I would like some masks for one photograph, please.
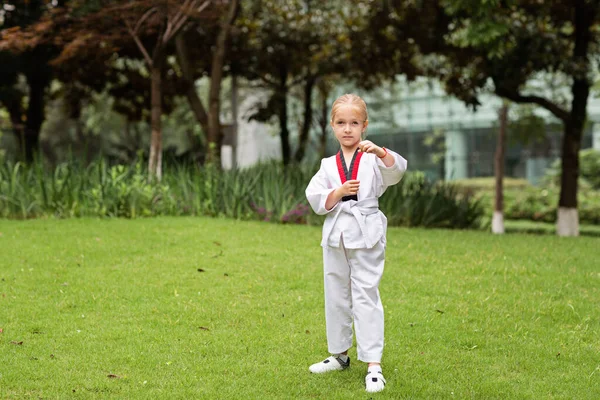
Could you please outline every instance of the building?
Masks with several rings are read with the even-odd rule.
[[[370,110],[368,136],[376,143],[396,149],[408,158],[411,169],[424,171],[431,179],[453,180],[494,175],[494,160],[499,122],[499,111],[503,100],[494,95],[483,95],[480,99],[482,105],[475,111],[466,107],[464,103],[446,94],[438,84],[429,80],[422,79],[410,84],[401,82],[387,93],[371,96],[364,96]],[[516,129],[509,123],[505,164],[505,176],[525,178],[533,184],[537,184],[545,171],[561,155],[562,122],[540,107],[530,108],[541,123],[542,134],[535,143],[526,144],[511,135]],[[600,99],[590,96],[588,107],[590,122],[583,136],[582,149],[591,147],[600,150]],[[511,122],[518,118],[516,114],[523,106],[515,104],[510,107]],[[332,140],[331,146],[336,146]]]

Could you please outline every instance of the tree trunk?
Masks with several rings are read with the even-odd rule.
[[[148,167],[149,169],[149,180],[155,178],[160,182],[162,175],[162,134],[161,127],[162,105],[162,92],[161,88],[162,82],[162,65],[156,58],[151,67],[151,137],[149,161]]]
[[[232,152],[232,168],[233,170],[237,169],[237,158],[238,136],[238,89],[237,76],[234,74],[232,74],[231,79],[231,98],[232,120],[233,120],[232,127],[232,138],[231,142]]]
[[[90,138],[85,136],[85,131],[83,122],[79,119],[74,119],[73,122],[75,126],[75,130],[77,143],[75,144],[77,149],[77,155],[81,158],[84,165],[88,165],[91,158],[89,146]]]
[[[32,73],[27,75],[27,79],[29,87],[29,102],[26,115],[26,120],[22,138],[20,143],[23,147],[21,149],[26,162],[32,162],[39,152],[39,138],[42,124],[45,118],[45,90],[49,83],[49,77],[41,74]]]
[[[499,115],[500,126],[499,129],[495,157],[495,199],[494,212],[492,222],[492,232],[498,234],[503,234],[505,231],[504,225],[503,204],[503,188],[504,166],[504,158],[506,143],[506,136],[508,117],[508,106],[505,102],[500,110]]]
[[[329,92],[328,85],[321,79],[318,86],[320,95],[321,105],[321,114],[319,120],[319,125],[321,129],[321,134],[319,140],[319,152],[320,158],[325,158],[326,152],[327,133],[329,125],[328,110],[328,103],[327,101]]]
[[[239,9],[239,0],[231,0],[226,20],[222,23],[220,32],[217,38],[216,47],[212,60],[211,71],[211,79],[209,96],[208,151],[208,160],[212,162],[220,167],[220,147],[222,140],[222,132],[220,122],[220,94],[227,44],[231,30]]]
[[[11,123],[15,141],[18,149],[19,149],[17,157],[25,161],[24,131],[25,126],[22,120],[23,112],[21,105],[22,97],[11,98],[11,101],[6,100],[2,103],[8,111]]]
[[[590,10],[584,0],[578,0],[575,5],[574,10],[575,45],[573,51],[573,60],[579,64],[582,68],[574,74],[572,89],[572,104],[569,118],[564,123],[564,131],[562,149],[562,164],[561,185],[557,221],[557,235],[562,236],[579,236],[579,222],[577,206],[577,201],[579,166],[579,150],[581,146],[581,139],[587,115],[587,104],[590,88],[590,82],[588,78],[588,72],[590,68],[590,62],[588,58],[588,50],[591,39],[591,27],[596,10]]]
[[[566,121],[564,125],[562,148],[561,167],[562,171],[561,176],[561,185],[557,221],[557,234],[560,236],[579,236],[578,202],[577,199],[578,187],[579,165],[579,151],[581,140],[582,127],[577,127],[575,123],[571,121]]]
[[[579,154],[581,131],[574,126],[571,122],[565,124],[562,148],[562,163],[561,190],[559,203],[559,207],[576,208],[578,204],[577,199],[578,186],[577,184],[579,173]]]
[[[280,84],[276,91],[277,101],[279,105],[278,114],[280,129],[280,136],[281,144],[283,165],[289,165],[291,157],[291,149],[289,141],[289,131],[287,125],[288,121],[287,106],[287,66],[283,61],[280,65],[280,75],[279,80]]]
[[[75,156],[82,160],[83,165],[88,165],[89,161],[91,158],[89,153],[90,149],[89,147],[91,139],[90,137],[86,137],[84,124],[81,120],[81,114],[83,106],[82,101],[82,94],[78,92],[78,94],[69,99],[68,108],[69,119],[73,122],[75,129],[74,150]]]
[[[325,158],[326,154],[327,131],[328,124],[327,123],[328,107],[326,99],[324,97],[322,107],[322,121],[325,121],[321,125],[321,133],[319,147],[319,152],[320,158]]]
[[[193,70],[189,58],[187,47],[182,34],[179,34],[175,39],[177,59],[182,71],[183,81],[186,88],[186,98],[187,98],[191,109],[194,114],[196,119],[202,128],[204,135],[207,135],[209,131],[208,115],[201,100],[196,91]]]
[[[294,158],[296,162],[300,163],[305,155],[307,144],[308,141],[313,118],[312,113],[312,93],[316,78],[310,75],[305,82],[304,93],[304,118],[299,138],[298,147]]]

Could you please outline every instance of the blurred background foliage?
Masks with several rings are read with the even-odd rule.
[[[580,151],[582,133],[588,124],[585,104],[589,94],[597,90],[595,57],[600,54],[599,5],[589,2],[474,1],[421,0],[417,1],[373,0],[340,1],[290,0],[130,0],[30,0],[25,2],[4,0],[0,12],[0,217],[27,218],[49,215],[61,217],[91,215],[133,217],[169,214],[209,215],[308,223],[319,219],[307,212],[303,191],[317,160],[327,154],[329,107],[341,89],[354,88],[373,97],[372,120],[392,121],[387,101],[398,98],[397,76],[410,83],[419,77],[434,79],[450,94],[476,110],[485,92],[526,106],[516,107],[509,140],[528,146],[534,154],[547,152],[548,123],[536,111],[543,108],[554,117],[554,130],[563,128],[564,153],[539,186],[526,185],[513,189],[507,180],[506,218],[553,222],[558,206],[579,207],[581,223],[598,224],[598,150]],[[489,224],[493,191],[477,182],[431,182],[416,170],[387,194],[381,205],[394,225],[466,228]],[[240,123],[261,122],[263,131],[277,137],[281,162],[262,163],[239,170],[222,170],[218,151],[214,159],[210,152],[224,144],[238,145],[230,133]],[[442,160],[444,132],[433,130],[426,140],[435,163]],[[164,171],[157,176],[150,157],[156,147],[164,161]]]

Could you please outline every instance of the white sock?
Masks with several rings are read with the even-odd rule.
[[[366,387],[366,391],[372,393],[382,391],[385,387],[386,381],[382,373],[381,365],[374,365],[369,367],[368,366],[368,371],[365,380]]]
[[[381,365],[373,365],[368,367],[368,373],[373,372],[382,372],[382,370]]]

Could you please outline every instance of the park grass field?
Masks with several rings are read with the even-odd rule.
[[[365,366],[355,360],[355,349],[350,352],[353,362],[349,370],[322,376],[309,374],[307,366],[327,356],[323,308],[320,228],[205,218],[158,218],[130,220],[104,220],[92,219],[0,221],[0,399],[116,398],[121,399],[600,399],[600,239],[511,234],[500,237],[481,232],[389,228],[386,271],[380,288],[386,312],[386,344],[383,365],[388,383],[385,391],[371,396],[364,391]]]

